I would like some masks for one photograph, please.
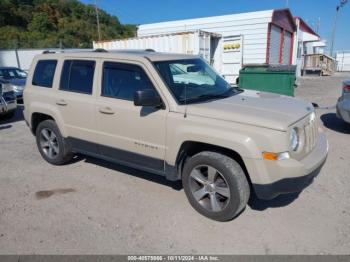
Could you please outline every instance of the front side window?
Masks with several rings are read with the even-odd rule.
[[[65,60],[62,71],[60,85],[60,90],[88,94],[92,94],[93,82],[95,66],[95,61],[81,60]]]
[[[218,99],[227,97],[240,91],[234,89],[220,76],[208,65],[202,59],[182,59],[184,60],[162,61],[154,62],[157,69],[166,84],[179,103],[182,104],[201,101],[211,99]]]
[[[153,85],[144,71],[141,67],[136,65],[119,63],[113,62],[105,62],[103,66],[103,73],[102,88],[101,95],[103,96],[121,99],[131,101],[133,101],[135,92],[138,91],[148,89],[154,89]]]
[[[57,63],[57,60],[39,60],[36,66],[33,77],[32,82],[32,84],[36,86],[40,86],[50,88],[52,87],[55,71]]]

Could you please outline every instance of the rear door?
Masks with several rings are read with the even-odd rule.
[[[242,36],[226,36],[223,38],[222,69],[222,75],[224,76],[225,80],[231,84],[235,84],[236,80],[239,75],[239,71],[242,67],[242,52],[243,40]]]
[[[87,142],[96,142],[96,125],[94,112],[96,99],[94,92],[94,88],[96,80],[96,73],[97,59],[77,59],[73,58],[63,60],[62,69],[57,96],[55,99],[56,106],[64,120],[65,129],[74,148],[78,148],[83,151],[92,152],[97,152],[97,146]]]

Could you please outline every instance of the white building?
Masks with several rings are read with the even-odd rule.
[[[320,37],[312,28],[308,26],[304,20],[299,17],[295,17],[296,30],[295,35],[294,42],[293,59],[292,63],[297,66],[297,71],[296,69],[297,76],[301,76],[301,71],[304,65],[304,60],[303,55],[314,54],[323,54],[326,46],[326,42],[320,39]]]
[[[201,30],[222,35],[222,39],[218,42],[218,47],[221,52],[216,53],[215,61],[221,61],[213,65],[229,82],[234,82],[239,73],[239,69],[246,64],[292,64],[293,44],[293,39],[296,28],[294,21],[289,9],[284,9],[280,10],[273,10],[227,15],[174,21],[140,25],[138,29],[138,36],[140,37],[183,32],[195,30]],[[232,50],[227,47],[232,45],[232,42],[240,41],[242,44],[240,50]]]
[[[221,74],[231,83],[235,82],[243,65],[254,64],[274,64],[297,65],[297,76],[300,76],[303,65],[303,54],[324,53],[325,42],[320,41],[320,37],[299,17],[294,18],[288,9],[282,9],[210,17],[180,20],[140,25],[137,33],[138,37],[130,39],[94,42],[94,48],[115,49],[151,49],[162,52],[173,52],[202,55]]]
[[[346,72],[350,72],[350,50],[346,51],[337,51],[336,55],[337,67],[337,71],[343,72],[348,71]]]

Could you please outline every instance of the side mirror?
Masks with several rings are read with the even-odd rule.
[[[135,92],[134,95],[134,105],[137,106],[151,106],[155,107],[162,106],[162,101],[160,97],[154,90],[150,89],[146,90],[140,90]]]

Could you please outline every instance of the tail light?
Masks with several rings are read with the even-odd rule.
[[[350,92],[350,84],[345,84],[344,82],[343,89],[344,93],[346,93]]]

